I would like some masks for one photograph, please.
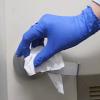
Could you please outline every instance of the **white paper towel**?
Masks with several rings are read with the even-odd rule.
[[[64,89],[63,84],[62,75],[60,74],[50,73],[49,71],[48,75],[56,89],[57,89],[59,93],[64,94]]]
[[[62,77],[60,74],[52,73],[49,72],[52,71],[50,72],[54,71],[59,70],[63,68],[64,68],[64,62],[62,57],[60,53],[58,53],[54,56],[45,62],[41,65],[35,68],[33,63],[34,61],[34,59],[36,56],[40,51],[40,50],[44,47],[41,46],[31,49],[30,55],[29,56],[25,58],[24,68],[28,75],[31,76],[39,72],[44,72],[49,71],[48,75],[53,83],[55,87],[58,91],[60,93],[64,94],[63,84]]]
[[[53,71],[56,70],[62,69],[64,66],[64,62],[62,57],[60,53],[57,54],[51,58],[47,61],[45,62],[41,65],[35,68],[33,62],[34,64],[34,60],[35,56],[40,52],[40,50],[44,47],[40,46],[39,47],[33,48],[31,51],[29,56],[25,58],[24,68],[29,76],[33,75],[39,72]]]

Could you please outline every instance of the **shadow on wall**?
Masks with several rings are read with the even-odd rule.
[[[13,65],[15,74],[20,78],[25,79],[32,79],[33,80],[38,78],[42,76],[43,75],[39,73],[36,75],[32,76],[28,76],[25,70],[24,69],[24,58],[22,56],[21,58],[16,56],[15,54],[13,57]]]
[[[80,74],[99,74],[100,72],[100,48],[99,44],[100,40],[100,34],[99,32],[97,33],[88,39],[78,45],[77,46],[64,51],[62,53],[63,56],[65,61],[71,61],[76,62],[80,64]]]
[[[62,53],[64,60],[67,61],[77,62],[77,63],[81,64],[81,62],[85,62],[85,63],[94,61],[92,62],[96,61],[99,61],[100,63],[100,52],[95,52],[91,55],[87,55],[83,57],[81,56],[82,57],[76,56],[72,56],[67,53],[67,50],[63,52]],[[66,52],[66,55],[65,53]],[[71,52],[70,51],[70,53],[71,53]]]

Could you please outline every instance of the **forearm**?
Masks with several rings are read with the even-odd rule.
[[[100,5],[93,1],[91,5],[92,8],[94,13],[95,13],[95,14],[100,20]]]

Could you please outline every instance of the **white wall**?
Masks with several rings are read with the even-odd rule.
[[[7,28],[7,35],[9,41],[7,42],[9,47],[9,44],[12,44],[12,50],[8,51],[9,53],[13,51],[14,51],[18,44],[22,36],[22,35],[30,26],[31,25],[39,19],[42,15],[46,13],[50,13],[60,15],[75,15],[81,12],[82,9],[88,4],[89,0],[79,0],[71,2],[73,1],[71,0],[60,0],[58,3],[58,0],[24,0],[26,1],[20,0],[10,0],[8,1],[6,0],[6,10]],[[100,38],[100,32],[99,32],[93,36],[82,43],[76,47],[65,51],[64,53],[65,57],[64,57],[65,59],[72,60],[81,64],[80,74],[99,74],[100,72],[100,66],[99,68],[100,62],[100,52],[99,54],[100,48],[99,42]],[[15,42],[12,43],[13,39]],[[16,35],[16,39],[14,38]],[[10,41],[9,39],[10,37],[11,39]]]
[[[100,32],[97,33],[93,36],[87,40],[82,43],[78,46],[72,49],[63,52],[64,58],[69,61],[73,61],[76,62],[80,64],[80,75],[87,75],[91,74],[89,75],[94,74],[100,74],[100,44],[99,46],[100,38]],[[66,57],[65,55],[66,52]]]
[[[5,16],[6,20],[7,46],[7,71],[8,91],[8,100],[38,100],[42,99],[47,100],[47,99],[57,100],[67,100],[65,99],[71,100],[75,100],[77,99],[76,96],[75,79],[73,78],[69,79],[69,81],[66,77],[65,82],[65,89],[66,94],[63,96],[59,95],[52,86],[53,85],[50,85],[49,81],[46,76],[43,76],[43,77],[36,80],[25,80],[21,79],[15,75],[13,67],[13,63],[12,61],[13,55],[23,34],[28,28],[31,25],[43,15],[43,14],[48,13],[56,14],[61,15],[74,15],[79,14],[82,9],[87,5],[88,1],[86,0],[41,0],[6,0],[5,3],[5,9],[6,11]],[[100,38],[100,32],[95,35],[84,42],[82,43],[78,46],[72,49],[67,50],[63,52],[64,58],[66,60],[74,61],[80,63],[81,65],[80,75],[81,74],[87,74],[100,73],[100,66],[99,68],[100,62],[100,55],[99,50],[100,52],[100,44],[99,46]],[[70,90],[69,88],[70,86]]]
[[[4,8],[4,0],[0,0],[0,100],[7,100],[7,75],[6,71],[7,73],[6,68],[6,38],[5,27],[5,23],[4,18],[5,20],[4,15],[5,11],[4,13],[5,9]]]
[[[76,86],[76,82],[75,77],[71,77],[65,78],[64,79],[65,95],[63,96],[57,93],[57,92],[53,86],[50,82],[50,80],[45,76],[35,80],[26,80],[22,79],[16,75],[14,71],[12,59],[19,42],[20,41],[23,34],[28,28],[31,25],[43,15],[43,14],[48,13],[52,13],[60,15],[69,15],[78,13],[78,8],[83,8],[84,4],[79,0],[72,4],[73,7],[70,8],[71,3],[70,0],[63,0],[58,2],[58,0],[6,0],[6,6],[5,4],[6,10],[6,24],[7,42],[7,72],[8,96],[8,100],[47,100],[67,100],[65,99],[72,100],[77,100]],[[71,12],[69,12],[69,7],[70,9]],[[82,6],[80,4],[81,2]],[[77,6],[78,5],[80,6]]]
[[[7,30],[7,34],[8,42],[7,40],[8,45],[8,49],[10,44],[12,46],[12,50],[8,50],[8,54],[12,54],[12,51],[14,52],[18,44],[21,39],[23,33],[35,22],[44,14],[46,13],[50,13],[60,15],[74,15],[79,14],[84,7],[88,4],[89,0],[79,0],[71,2],[73,1],[71,0],[60,0],[58,3],[58,0],[24,0],[26,1],[20,0],[6,0],[6,8]],[[100,38],[100,32],[99,32],[93,36],[82,43],[76,47],[68,50],[64,51],[65,60],[72,60],[81,64],[80,74],[96,74],[100,73],[100,66],[99,68],[100,62],[100,52],[99,54],[100,48],[99,42]],[[13,41],[15,42],[12,42]]]

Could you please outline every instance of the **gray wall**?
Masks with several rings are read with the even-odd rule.
[[[64,100],[68,99],[69,100],[77,100],[76,93],[76,81],[74,77],[64,77],[64,79],[65,95],[63,96],[58,94],[54,88],[53,89],[52,85],[49,80],[45,75],[40,78],[33,80],[22,79],[15,74],[12,61],[13,57],[13,55],[23,34],[28,28],[31,25],[39,19],[44,13],[48,13],[60,15],[74,15],[79,14],[82,9],[87,5],[89,1],[87,0],[73,0],[73,4],[71,0],[59,0],[59,3],[58,0],[5,0],[5,5],[6,6],[2,7],[4,5],[3,0],[1,0],[0,3],[0,9],[2,13],[0,13],[1,19],[0,17],[1,23],[4,23],[2,19],[5,15],[5,19],[6,23],[5,25],[0,24],[0,27],[2,27],[2,29],[0,29],[1,34],[0,32],[1,37],[6,37],[5,41],[4,38],[0,39],[0,40],[2,47],[1,52],[2,50],[1,56],[4,57],[0,65],[5,66],[6,62],[4,62],[6,57],[7,65],[7,85],[8,100],[38,100],[47,99],[60,100],[60,99]],[[81,64],[81,68],[80,73],[81,75],[90,74],[95,74],[100,73],[100,46],[99,44],[100,40],[100,32],[99,32],[93,36],[76,47],[62,52],[65,61],[67,60],[77,62]],[[6,75],[5,71],[6,71],[5,67],[0,66],[0,68],[2,71],[0,74],[0,79],[3,79],[2,74]],[[0,82],[1,91],[4,85],[5,85],[6,88],[6,84],[2,83],[6,83],[6,79],[5,77],[5,82]],[[3,31],[6,30],[6,34],[2,34]],[[5,55],[5,50],[7,51],[7,55]],[[4,10],[5,8],[5,13],[3,14]],[[2,43],[1,41],[2,39],[3,41]],[[5,44],[7,44],[6,46],[5,48]],[[6,100],[6,99],[7,98],[3,99]]]
[[[5,20],[4,15],[5,11],[4,13],[5,9],[4,8],[4,0],[0,0],[0,100],[7,100],[7,78],[6,63],[6,38],[5,27],[5,23],[4,18]]]
[[[45,74],[43,77],[42,77],[35,80],[30,80],[22,79],[15,74],[12,61],[13,57],[13,55],[23,34],[28,28],[31,25],[37,20],[44,14],[47,13],[51,13],[61,15],[77,14],[79,10],[78,8],[82,9],[84,5],[84,3],[81,8],[80,2],[81,4],[83,3],[79,0],[74,3],[75,4],[71,6],[75,6],[70,8],[68,5],[72,5],[71,4],[70,0],[67,1],[63,0],[62,0],[58,2],[58,0],[6,0],[6,16],[6,23],[7,41],[7,72],[8,90],[8,100],[47,100],[67,100],[65,99],[72,100],[77,100],[76,86],[76,82],[75,77],[69,77],[64,78],[65,95],[64,96],[59,94],[55,89],[50,81]],[[71,12],[69,12],[69,7],[70,9]],[[80,6],[77,6],[78,5]]]

